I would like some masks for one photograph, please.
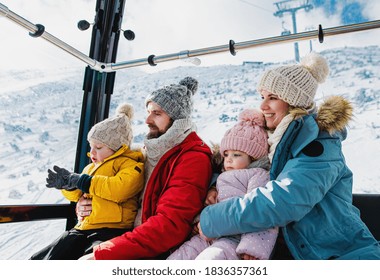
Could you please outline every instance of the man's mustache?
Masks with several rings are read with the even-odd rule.
[[[153,128],[157,129],[159,128],[155,125],[153,125],[149,124],[148,127],[148,128],[152,129]]]

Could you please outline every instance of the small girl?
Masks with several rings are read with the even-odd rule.
[[[233,127],[227,131],[222,139],[220,147],[220,153],[223,158],[223,171],[217,179],[216,187],[217,193],[217,202],[223,201],[236,196],[243,196],[255,188],[265,185],[269,180],[269,173],[268,144],[267,140],[268,136],[264,127],[264,118],[261,112],[253,109],[247,109],[242,112],[239,117],[239,122]],[[176,260],[190,260],[194,259],[211,260],[265,259],[269,259],[275,244],[278,233],[278,228],[273,228],[265,231],[218,238],[209,242],[202,239],[199,234],[194,236],[170,255],[167,259]],[[230,213],[225,213],[225,215],[230,215]]]

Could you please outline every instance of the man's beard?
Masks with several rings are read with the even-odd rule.
[[[148,127],[152,127],[157,129],[154,131],[150,131],[146,136],[147,139],[153,139],[158,138],[162,135],[166,133],[168,129],[172,126],[173,122],[173,120],[171,120],[169,124],[165,127],[164,131],[160,131],[157,127],[158,126],[152,125]]]
[[[155,131],[149,132],[146,136],[147,139],[153,139],[158,138],[166,132],[162,132],[157,130]]]

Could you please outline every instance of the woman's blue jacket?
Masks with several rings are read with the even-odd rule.
[[[258,188],[241,198],[236,198],[207,207],[202,211],[200,219],[201,229],[206,236],[212,238],[229,235],[260,231],[276,226],[282,227],[283,236],[290,251],[295,259],[380,259],[380,247],[378,242],[371,234],[369,230],[361,220],[359,210],[352,205],[352,173],[346,164],[342,151],[341,142],[346,136],[345,129],[333,134],[320,129],[317,116],[307,115],[291,122],[276,148],[272,162],[270,174],[271,180],[265,186]],[[324,113],[323,108],[318,112],[318,116]],[[327,112],[328,116],[333,118],[331,112]]]

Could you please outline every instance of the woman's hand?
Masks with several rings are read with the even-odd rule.
[[[77,217],[79,222],[83,221],[83,219],[91,214],[92,210],[92,201],[91,199],[84,196],[82,196],[78,201],[76,205],[76,211]]]
[[[200,224],[199,222],[198,224],[198,230],[200,237],[204,240],[208,242],[210,242],[214,239],[213,238],[209,238],[203,234]]]

